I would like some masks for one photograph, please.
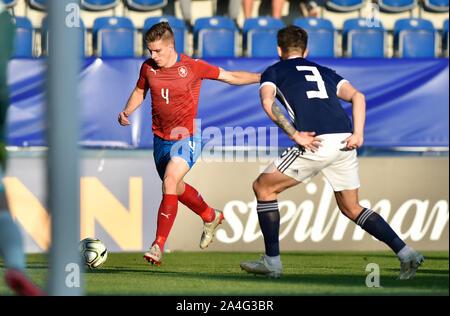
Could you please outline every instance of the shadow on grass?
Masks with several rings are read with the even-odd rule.
[[[423,274],[429,274],[440,275],[444,275],[448,277],[449,273],[449,271],[440,270],[436,269],[431,269],[419,268],[418,272],[416,273]],[[383,270],[397,272],[400,270],[398,269],[391,268],[387,268]]]
[[[183,289],[183,284],[195,284],[199,282],[203,284],[210,281],[218,284],[223,283],[222,290],[211,289],[211,295],[221,295],[222,291],[229,295],[271,295],[270,291],[284,295],[318,294],[334,293],[332,295],[371,295],[365,283],[367,275],[341,274],[316,274],[312,273],[286,274],[279,279],[270,279],[261,275],[255,275],[244,272],[217,273],[185,272],[166,270],[131,269],[110,267],[106,269],[93,271],[89,274],[107,274],[140,273],[143,278],[149,278],[149,282],[154,277],[158,278],[158,284],[165,284],[176,279],[180,288],[174,289],[174,293],[186,293],[189,289]],[[405,292],[420,295],[448,295],[448,272],[436,270],[419,270],[414,280],[402,281],[396,280],[393,275],[385,276],[381,273],[380,280],[381,286],[388,291],[379,291],[376,295],[391,295],[397,293],[402,296]],[[292,285],[301,285],[303,289],[295,290],[279,290],[288,287],[292,289]],[[203,295],[201,289],[197,289],[193,295]],[[336,288],[346,288],[336,294]],[[234,290],[230,289],[229,283],[233,283]],[[249,293],[249,289],[253,289],[254,293]],[[365,292],[358,293],[358,289]]]
[[[358,286],[365,283],[365,279],[368,273],[363,270],[361,274],[341,273],[338,270],[350,270],[347,266],[338,266],[308,267],[303,270],[317,269],[324,272],[322,273],[307,274],[301,273],[301,266],[293,268],[300,271],[295,274],[289,272],[292,268],[292,262],[297,262],[296,257],[300,263],[302,258],[308,257],[315,258],[320,261],[322,257],[327,258],[334,257],[339,257],[358,258],[365,261],[375,258],[387,258],[397,261],[395,255],[384,252],[338,252],[334,253],[310,252],[285,252],[281,254],[290,264],[286,264],[284,271],[285,273],[281,279],[269,280],[274,284],[299,283],[297,282],[319,284],[334,284],[335,281],[339,281],[339,285],[354,285]],[[151,276],[170,277],[200,279],[223,280],[234,280],[254,282],[266,282],[268,279],[263,276],[255,276],[242,271],[235,264],[231,268],[227,268],[230,272],[224,274],[222,265],[209,266],[208,262],[199,265],[204,267],[207,272],[202,272],[201,268],[195,272],[187,271],[180,271],[178,265],[164,264],[160,267],[149,265],[141,265],[132,268],[125,266],[116,263],[110,266],[105,265],[103,269],[89,271],[90,274],[140,273],[144,276]],[[442,283],[448,286],[448,269],[430,269],[425,267],[420,268],[416,277],[422,281],[433,283],[438,280]],[[395,268],[381,268],[381,278],[388,280],[392,279],[395,285],[400,281],[394,280],[399,271],[400,265]],[[234,254],[236,258],[236,263],[244,255],[248,258],[250,253],[242,253],[238,252]],[[429,261],[439,259],[448,260],[448,257],[434,257],[430,256]],[[188,262],[186,270],[198,269],[195,266]],[[214,252],[201,253],[201,256],[214,256]],[[211,268],[223,270],[217,273],[211,273]]]
[[[442,295],[448,295],[449,289],[448,268],[436,269],[426,268],[427,262],[434,260],[448,260],[443,253],[437,253],[436,257],[430,256],[422,269],[420,269],[413,280],[399,281],[395,279],[399,270],[400,265],[396,268],[392,268],[391,261],[380,258],[390,258],[393,262],[397,260],[394,255],[387,252],[364,252],[360,253],[350,252],[323,253],[319,252],[286,252],[281,254],[290,264],[285,266],[285,274],[279,279],[269,279],[260,275],[255,276],[240,270],[238,265],[229,262],[239,262],[240,259],[252,257],[254,253],[234,253],[231,259],[223,255],[220,260],[214,257],[214,252],[186,255],[181,264],[169,257],[166,264],[158,267],[142,263],[136,259],[126,259],[127,255],[119,255],[99,270],[86,271],[86,276],[96,283],[96,276],[104,282],[121,285],[116,288],[100,289],[93,287],[89,293],[95,295],[212,295],[288,295]],[[381,261],[390,262],[388,268],[382,268],[380,277],[381,289],[370,289],[366,287],[366,278],[369,272],[365,272],[363,268],[357,271],[345,265],[338,266],[340,261],[336,259],[336,266],[329,267],[323,263],[331,258],[332,262],[337,258],[346,258],[344,262],[350,262],[354,260],[372,260],[379,257]],[[320,266],[302,268],[298,263],[307,258],[321,262]],[[29,265],[27,269],[48,269],[48,266],[39,261]],[[196,258],[196,262],[192,263],[192,257]],[[138,281],[142,284],[135,288]],[[152,286],[144,288],[146,283]]]
[[[28,269],[32,270],[34,269],[38,270],[39,269],[46,270],[50,267],[47,265],[39,265],[31,264],[27,264],[26,268],[28,271]],[[4,264],[0,264],[0,269],[7,269],[7,268]]]
[[[307,257],[328,257],[326,258],[333,257],[350,257],[363,258],[363,259],[368,257],[373,258],[373,257],[378,258],[396,258],[395,254],[390,252],[383,251],[377,252],[360,252],[352,251],[354,252],[349,251],[349,252],[344,251],[340,252],[317,252],[312,251],[308,252],[285,252],[281,253],[282,257],[300,257],[298,258]],[[423,251],[426,261],[430,260],[445,261],[449,261],[449,257],[441,256],[437,254],[428,253]]]

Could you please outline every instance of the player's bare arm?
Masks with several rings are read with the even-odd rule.
[[[347,142],[346,149],[355,149],[360,147],[363,145],[364,137],[364,133],[365,117],[366,107],[365,96],[351,85],[349,82],[344,82],[341,86],[338,92],[338,97],[343,100],[352,103],[353,132],[354,133],[343,142]]]
[[[294,138],[293,137],[296,132],[296,130],[291,124],[285,116],[283,112],[279,106],[274,102],[271,109],[272,110],[272,114],[274,118],[273,120],[290,138]]]
[[[259,73],[255,73],[243,71],[227,71],[221,68],[220,67],[220,72],[219,76],[217,80],[230,84],[235,85],[245,85],[250,84],[259,83],[261,78],[261,74]]]
[[[316,132],[308,132],[298,131],[292,125],[287,118],[280,107],[276,104],[274,99],[275,91],[272,86],[263,86],[260,90],[260,95],[262,104],[264,109],[273,122],[279,126],[288,136],[298,144],[310,150],[315,151],[321,146],[320,142],[322,139],[314,136]]]
[[[143,103],[145,91],[144,90],[137,87],[133,90],[133,91],[130,97],[124,110],[119,114],[118,119],[120,125],[125,126],[129,125],[131,124],[129,120],[127,119],[131,114],[134,111]]]

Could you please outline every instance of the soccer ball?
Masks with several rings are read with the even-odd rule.
[[[86,238],[81,240],[79,244],[79,251],[81,255],[82,262],[86,265],[85,266],[91,270],[100,268],[104,264],[107,259],[107,248],[101,240],[94,238]]]

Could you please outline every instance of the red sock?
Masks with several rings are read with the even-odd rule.
[[[185,189],[184,193],[178,196],[179,201],[185,205],[193,211],[202,217],[203,221],[208,222],[212,222],[215,217],[215,213],[213,209],[206,204],[202,197],[195,188],[191,187],[189,184],[185,183]]]
[[[153,244],[157,243],[162,251],[163,251],[165,243],[169,234],[175,219],[177,213],[178,205],[178,196],[173,194],[163,194],[163,198],[158,212],[157,229],[156,234],[156,238]]]

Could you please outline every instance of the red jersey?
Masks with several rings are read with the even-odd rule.
[[[203,79],[216,79],[219,77],[220,69],[204,61],[191,58],[183,54],[179,54],[178,60],[173,66],[166,68],[159,68],[152,59],[146,60],[141,67],[139,79],[137,83],[137,87],[144,90],[144,96],[150,88],[152,103],[152,131],[161,138],[168,140],[177,140],[192,136],[195,132],[194,120],[197,114],[198,103],[201,84]],[[188,130],[189,136],[182,132]]]

